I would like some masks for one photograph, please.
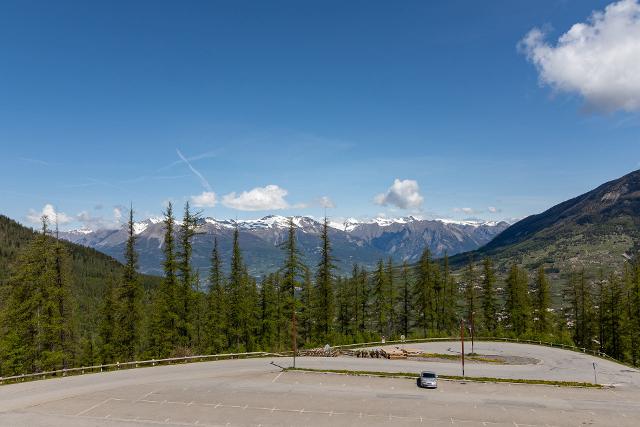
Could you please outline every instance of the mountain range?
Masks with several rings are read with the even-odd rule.
[[[395,262],[415,262],[426,247],[436,257],[474,250],[486,244],[510,225],[506,221],[494,222],[437,220],[425,220],[410,216],[396,219],[380,218],[364,221],[351,219],[338,223],[330,222],[329,235],[338,272],[348,272],[354,263],[367,267],[373,267],[378,260],[391,257]],[[233,233],[237,226],[244,258],[252,274],[259,275],[276,270],[282,264],[283,252],[279,245],[286,239],[289,219],[283,216],[271,215],[255,220],[220,220],[212,218],[201,218],[198,224],[197,234],[193,241],[193,264],[195,268],[208,269],[210,265],[210,256],[215,236],[218,240],[223,258],[229,260]],[[152,274],[162,274],[164,226],[161,218],[149,218],[134,224],[137,241],[136,246],[139,256],[139,268],[141,272]],[[119,260],[123,259],[124,247],[127,236],[126,226],[118,229],[76,230],[60,233],[61,237],[69,241],[96,249]],[[322,228],[322,222],[307,216],[297,216],[292,218],[296,227],[297,241],[303,259],[307,265],[314,266],[319,260],[320,235]]]

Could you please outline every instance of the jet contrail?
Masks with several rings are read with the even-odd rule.
[[[179,149],[175,149],[178,155],[182,160],[199,179],[201,183],[206,190],[210,192],[212,191],[212,189],[209,183],[199,171],[195,169],[192,165],[187,159],[180,151]]]

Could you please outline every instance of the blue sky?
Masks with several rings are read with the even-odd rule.
[[[637,77],[627,77],[628,87],[612,87],[610,82],[627,69],[623,53],[598,66],[603,78],[587,88],[582,72],[567,76],[566,53],[558,48],[558,38],[611,2],[567,0],[525,2],[502,1],[390,2],[364,1],[102,2],[3,1],[0,10],[0,212],[26,223],[48,204],[55,205],[67,227],[115,221],[119,208],[132,202],[139,217],[159,214],[168,199],[180,205],[191,198],[207,216],[253,218],[272,213],[323,216],[325,204],[331,217],[419,214],[428,217],[502,219],[530,215],[640,167]],[[638,29],[634,18],[624,24],[604,16],[602,26]],[[593,40],[593,49],[621,43],[613,30],[607,40]],[[545,31],[544,40],[534,37],[522,42],[534,27]],[[636,0],[624,0],[627,7],[637,5]]]

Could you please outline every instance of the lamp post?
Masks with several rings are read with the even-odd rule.
[[[464,360],[465,353],[464,352],[464,330],[465,326],[464,323],[464,319],[461,319],[460,325],[461,349],[461,360],[462,372],[462,376],[465,377]]]
[[[475,331],[474,322],[474,311],[471,311],[470,328],[471,339],[472,345],[472,349],[471,353],[472,355],[475,354],[474,347],[474,335]]]
[[[293,367],[295,370],[296,364],[297,342],[297,326],[296,322],[297,322],[295,306],[294,304],[294,308],[292,311],[292,335],[293,357]]]

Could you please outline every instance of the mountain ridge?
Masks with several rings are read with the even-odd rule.
[[[379,259],[391,257],[397,262],[417,260],[426,246],[437,256],[478,248],[507,227],[508,222],[497,222],[434,220],[420,219],[413,216],[396,219],[380,218],[360,221],[349,219],[343,222],[343,229],[338,228],[341,224],[335,222],[330,225],[329,232],[339,272],[348,272],[355,263],[371,268]],[[240,242],[252,274],[258,275],[275,270],[282,260],[282,250],[277,246],[286,239],[289,218],[278,215],[268,215],[256,220],[221,220],[209,217],[201,218],[198,227],[198,233],[194,238],[194,266],[208,269],[208,259],[213,242],[214,235],[218,238],[222,254],[226,256],[230,250],[233,230],[237,227],[240,234]],[[148,273],[161,274],[162,245],[164,236],[164,227],[160,218],[155,217],[136,222],[134,228],[138,239],[137,248],[140,255],[140,271]],[[70,241],[97,249],[118,259],[122,258],[123,248],[127,230],[120,228],[113,230],[74,230],[60,233],[61,237]],[[316,265],[322,223],[311,216],[294,216],[293,219],[301,252],[306,263],[311,266]]]
[[[494,258],[504,268],[506,264],[515,262],[530,268],[535,268],[541,265],[552,271],[583,268],[590,269],[595,265],[605,269],[619,269],[631,252],[637,252],[640,235],[640,170],[636,170],[616,179],[607,182],[587,192],[553,206],[543,212],[529,216],[513,224],[481,248],[465,253],[461,253],[452,258],[452,263],[459,265],[471,257],[476,259],[488,256]]]

